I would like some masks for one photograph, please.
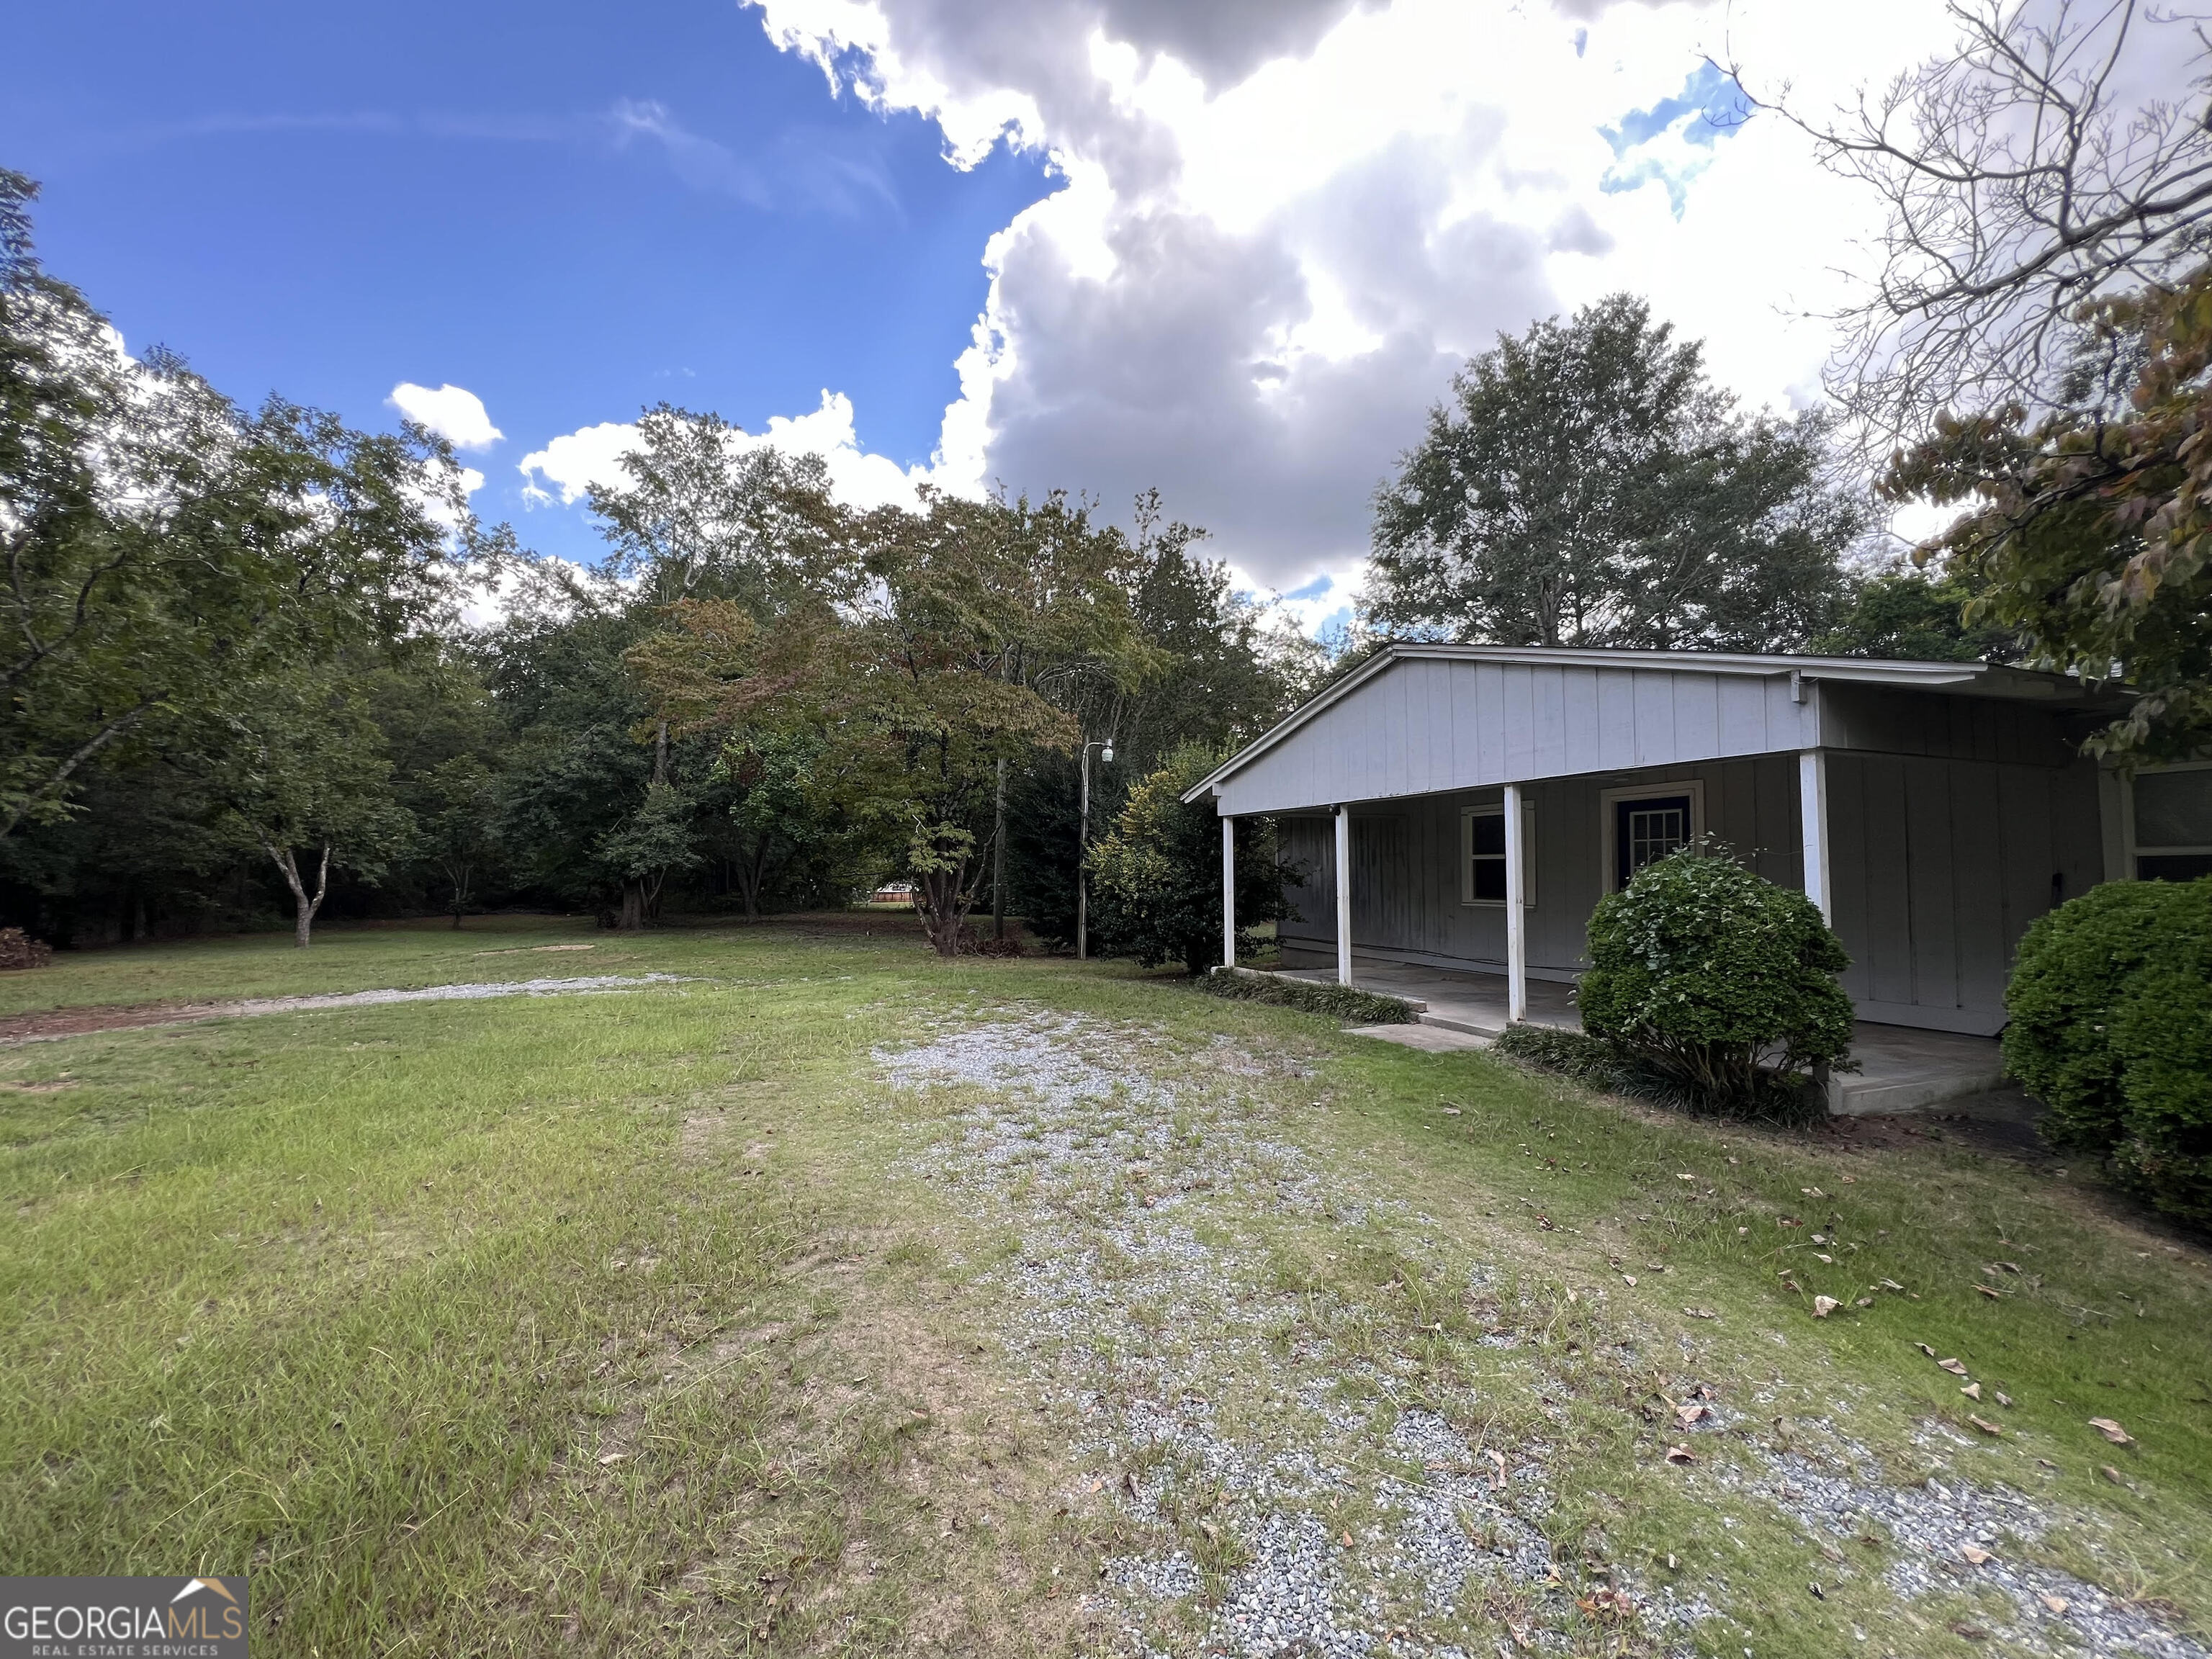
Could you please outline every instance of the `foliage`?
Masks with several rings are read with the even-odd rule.
[[[1417,1017],[1413,1006],[1401,999],[1352,988],[1299,980],[1254,971],[1218,969],[1198,975],[1193,981],[1194,988],[1212,997],[1279,1006],[1353,1024],[1412,1024]]]
[[[442,761],[420,775],[415,792],[422,804],[416,814],[421,853],[438,868],[448,890],[453,926],[460,927],[484,868],[499,851],[499,799],[496,777],[480,757],[465,753]]]
[[[1615,295],[1562,323],[1553,318],[1473,359],[1455,379],[1451,400],[1432,410],[1426,435],[1375,498],[1374,573],[1365,606],[1376,625],[1427,636],[1505,644],[1764,650],[1794,647],[1827,623],[1843,592],[1838,558],[1863,527],[1860,502],[1827,483],[1827,432],[1820,416],[1746,416],[1705,376],[1699,343],[1677,341],[1641,300]]]
[[[27,937],[20,927],[0,928],[0,972],[35,969],[47,965],[52,957],[52,948],[44,942]]]
[[[1627,1082],[1620,1054],[1613,1042],[1586,1032],[1522,1022],[1509,1024],[1492,1042],[1492,1053],[1565,1075],[1594,1088],[1610,1091],[1621,1090]]]
[[[2043,1128],[2053,1143],[2099,1154],[2121,1182],[2145,1194],[2159,1207],[2202,1224],[2212,1224],[2212,877],[2189,883],[2106,883],[2037,920],[2022,940],[2008,994],[2003,1047],[2008,1070],[2049,1108]]]
[[[2212,266],[2201,267],[2182,287],[2100,301],[2084,313],[2083,364],[2093,389],[2033,422],[2020,404],[1983,416],[1943,416],[1934,436],[1894,464],[1885,483],[1892,495],[1972,505],[1934,544],[1983,585],[1969,616],[2020,631],[2032,661],[2095,682],[2115,682],[2138,694],[2130,708],[2091,741],[2094,751],[2152,759],[2182,758],[2212,750]],[[2118,386],[2132,380],[2123,407],[2115,403]]]
[[[1577,1000],[1586,1030],[1614,1043],[1635,1064],[1675,1083],[1714,1109],[1756,1112],[1774,1091],[1796,1092],[1804,1068],[1834,1065],[1846,1058],[1853,1023],[1852,1005],[1835,979],[1849,961],[1815,906],[1802,893],[1777,886],[1707,847],[1693,845],[1644,867],[1623,890],[1601,899],[1588,927],[1591,968],[1578,982]]]
[[[1214,769],[1224,757],[1204,747],[1186,744],[1134,787],[1109,835],[1094,845],[1089,861],[1095,878],[1096,929],[1102,949],[1109,954],[1133,957],[1146,968],[1176,961],[1196,975],[1219,960],[1223,945],[1221,820],[1208,800],[1186,804],[1181,797]],[[1236,820],[1236,901],[1240,956],[1256,949],[1251,928],[1285,915],[1285,873],[1277,861],[1271,827],[1264,819]]]
[[[2007,660],[2018,653],[2010,632],[1987,621],[1966,622],[1966,611],[1980,592],[1976,582],[1949,569],[1933,574],[1907,568],[1885,569],[1858,582],[1852,592],[1849,607],[1832,629],[1812,639],[1805,648],[1814,654],[1901,660],[1942,661]]]

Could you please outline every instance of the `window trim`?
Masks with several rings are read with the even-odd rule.
[[[1618,866],[1615,806],[1619,801],[1686,794],[1691,803],[1691,838],[1693,842],[1707,833],[1704,779],[1662,779],[1602,790],[1600,794],[1601,893],[1620,891],[1617,878]]]
[[[2143,767],[2134,775],[2125,779],[2120,793],[2121,841],[2124,854],[2123,879],[2140,880],[2140,860],[2142,857],[2191,856],[2212,855],[2212,843],[2185,845],[2151,845],[2138,843],[2136,805],[2136,781],[2142,775],[2212,770],[2212,759]]]
[[[1493,817],[1503,820],[1504,811],[1503,800],[1463,806],[1460,814],[1460,882],[1462,907],[1504,910],[1508,902],[1502,899],[1480,899],[1474,896],[1474,868],[1473,823],[1476,817]],[[1537,904],[1536,803],[1525,798],[1522,802],[1522,862],[1523,910],[1534,910]]]

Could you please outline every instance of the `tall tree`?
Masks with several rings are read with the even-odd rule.
[[[1838,558],[1864,523],[1858,496],[1831,483],[1824,419],[1744,415],[1705,375],[1698,343],[1677,340],[1639,299],[1617,295],[1561,321],[1546,320],[1471,361],[1454,381],[1452,399],[1431,410],[1427,435],[1376,495],[1372,575],[1364,607],[1376,627],[1429,637],[1509,644],[1770,650],[1797,646],[1831,619],[1844,591]]]
[[[1968,572],[1946,568],[1932,574],[1899,560],[1856,580],[1847,607],[1832,629],[1808,642],[1811,653],[1903,660],[2008,661],[2019,656],[2019,642],[2013,632],[1985,618],[1969,622],[1966,612],[1983,592],[1983,584]]]

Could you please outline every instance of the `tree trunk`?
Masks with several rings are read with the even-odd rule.
[[[620,913],[617,926],[619,931],[641,931],[644,926],[645,886],[641,878],[625,878],[623,885]]]
[[[1004,875],[1006,830],[1006,760],[1001,758],[997,762],[993,848],[993,879],[992,883],[994,937],[997,941],[1005,939]]]
[[[310,946],[313,921],[326,894],[331,848],[326,844],[321,848],[318,879],[314,893],[310,896],[301,878],[294,850],[288,847],[280,850],[264,842],[264,846],[284,877],[295,902],[295,948],[305,949]]]
[[[916,884],[926,933],[934,950],[941,957],[951,958],[957,955],[972,895],[963,893],[963,870],[933,872],[921,877]]]

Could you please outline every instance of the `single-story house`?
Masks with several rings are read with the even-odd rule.
[[[1284,854],[1305,872],[1279,933],[1286,965],[1335,963],[1339,980],[1353,982],[1353,961],[1503,975],[1508,1018],[1527,1017],[1530,984],[1570,984],[1586,967],[1586,924],[1595,905],[1644,863],[1699,836],[1717,838],[1765,878],[1807,891],[1829,919],[1853,961],[1843,981],[1863,1022],[1988,1037],[2002,1026],[2005,980],[2023,930],[2051,907],[2105,879],[2212,871],[2212,769],[2181,769],[2129,781],[2081,754],[2081,739],[2124,702],[2067,677],[1979,663],[1899,662],[1804,656],[1403,643],[1391,645],[1218,768],[1185,797],[1212,799],[1224,823],[1251,814],[1276,818]],[[1224,957],[1236,922],[1224,902]]]

